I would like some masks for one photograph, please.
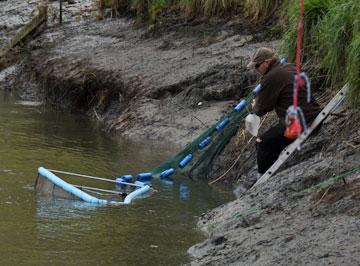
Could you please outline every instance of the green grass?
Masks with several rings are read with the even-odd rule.
[[[350,95],[349,93],[350,101],[354,106],[358,103],[359,103],[360,97],[360,33],[358,32],[354,37],[349,48],[348,55],[348,59],[346,71],[346,81],[349,85],[350,89]]]
[[[305,59],[309,59],[313,56],[316,56],[316,51],[313,46],[314,42],[317,37],[317,27],[327,13],[329,9],[330,5],[330,0],[305,0],[304,5],[303,35],[302,38],[302,54],[305,55]],[[288,22],[285,27],[285,32],[282,39],[282,52],[286,54],[289,61],[291,62],[295,62],[296,52],[296,43],[297,36],[299,16],[299,6],[297,2],[297,5],[290,5],[288,14],[289,14]]]
[[[332,5],[328,13],[320,23],[318,29],[318,37],[316,45],[319,50],[319,57],[321,61],[321,68],[326,71],[329,85],[336,86],[344,81],[346,66],[348,55],[348,48],[353,38],[353,34],[355,17],[360,15],[356,10],[357,8],[355,2],[359,2],[357,0],[353,1],[349,0],[344,3],[340,3],[340,1],[333,1]]]
[[[326,76],[326,84],[336,89],[340,87],[346,82],[349,84],[352,104],[356,105],[359,101],[359,74],[360,64],[358,60],[360,56],[359,35],[360,24],[359,20],[360,14],[360,0],[349,0],[345,1],[337,0],[305,0],[305,11],[303,31],[302,52],[302,65],[311,65],[317,73],[324,73]],[[287,57],[289,61],[294,62],[296,54],[297,25],[298,21],[299,6],[294,7],[290,7],[289,14],[288,28],[285,32],[282,39],[282,51]]]

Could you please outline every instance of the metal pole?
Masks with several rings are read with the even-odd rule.
[[[62,1],[64,0],[59,0],[59,8],[60,12],[59,19],[59,23],[62,24]]]
[[[77,185],[71,184],[75,187],[82,189],[92,190],[97,191],[106,192],[118,195],[125,196],[128,194],[123,192],[111,190],[105,189],[96,188],[87,186]]]
[[[138,187],[142,187],[141,185],[137,185],[133,183],[123,182],[118,182],[114,180],[98,177],[85,175],[68,172],[51,169],[48,169],[48,171],[56,173],[64,174],[68,175],[81,177],[98,180],[114,183],[117,183],[132,186]]]

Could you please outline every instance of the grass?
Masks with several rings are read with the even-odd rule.
[[[302,52],[302,65],[311,65],[319,73],[324,73],[326,76],[326,84],[334,88],[339,88],[347,81],[350,88],[350,94],[351,104],[356,105],[359,101],[359,74],[360,64],[358,60],[360,56],[359,35],[360,24],[359,20],[360,14],[360,5],[359,0],[349,0],[345,1],[337,0],[305,0],[305,11],[303,31]],[[297,23],[298,19],[299,7],[290,7],[288,27],[283,36],[282,43],[282,51],[287,57],[289,61],[294,62],[296,53]]]
[[[273,16],[276,11],[279,11],[280,8],[283,3],[287,1],[284,0],[245,0],[245,8],[246,14],[251,20],[257,24],[261,23]]]
[[[346,71],[346,81],[349,85],[350,89],[350,101],[354,106],[359,102],[360,98],[360,33],[358,32],[354,37],[349,48],[348,57],[348,61]]]
[[[328,83],[332,86],[336,86],[344,81],[347,60],[348,58],[348,49],[353,37],[353,28],[355,17],[360,15],[356,10],[357,9],[356,4],[357,0],[350,0],[343,3],[334,0],[328,13],[320,23],[318,29],[318,37],[316,45],[319,50],[320,67],[326,71],[328,78]]]
[[[304,59],[308,59],[316,55],[312,45],[314,41],[317,36],[316,28],[322,20],[329,10],[330,2],[329,0],[305,0],[304,5],[304,15],[303,26],[302,49],[302,54],[308,56]],[[284,34],[282,40],[282,51],[286,54],[289,61],[291,62],[295,62],[296,52],[296,43],[298,27],[299,13],[299,5],[290,5],[288,14],[289,14],[288,22],[285,27],[287,28]]]

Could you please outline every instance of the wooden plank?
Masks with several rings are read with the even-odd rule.
[[[21,30],[11,41],[7,48],[13,48],[23,42],[24,42],[25,38],[31,34],[32,33],[47,20],[47,7],[44,6],[39,8],[39,14],[32,19],[29,23],[24,26]]]
[[[16,57],[16,56],[12,50],[14,48],[20,44],[25,42],[27,37],[31,36],[31,34],[35,32],[41,25],[47,21],[47,8],[48,7],[44,6],[39,8],[39,14],[36,16],[27,24],[11,39],[10,43],[0,50],[0,70],[7,67],[8,66],[13,62]]]
[[[334,111],[345,98],[345,96],[348,90],[348,86],[346,84],[333,98],[324,108],[319,114],[308,129],[308,131],[303,133],[291,144],[282,151],[277,160],[257,181],[251,189],[252,189],[262,183],[266,182],[270,177],[274,175],[281,166],[296,150],[300,149],[301,145],[305,142],[313,131],[327,118],[330,113]]]

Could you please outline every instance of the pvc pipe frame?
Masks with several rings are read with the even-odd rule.
[[[150,186],[146,185],[144,186],[140,186],[140,188],[135,190],[126,196],[123,202],[110,201],[96,198],[90,195],[70,184],[58,177],[49,170],[48,170],[43,167],[38,167],[38,173],[44,177],[67,192],[75,196],[88,203],[96,205],[113,205],[130,204],[132,200],[150,191]],[[56,172],[61,172],[60,170]]]

